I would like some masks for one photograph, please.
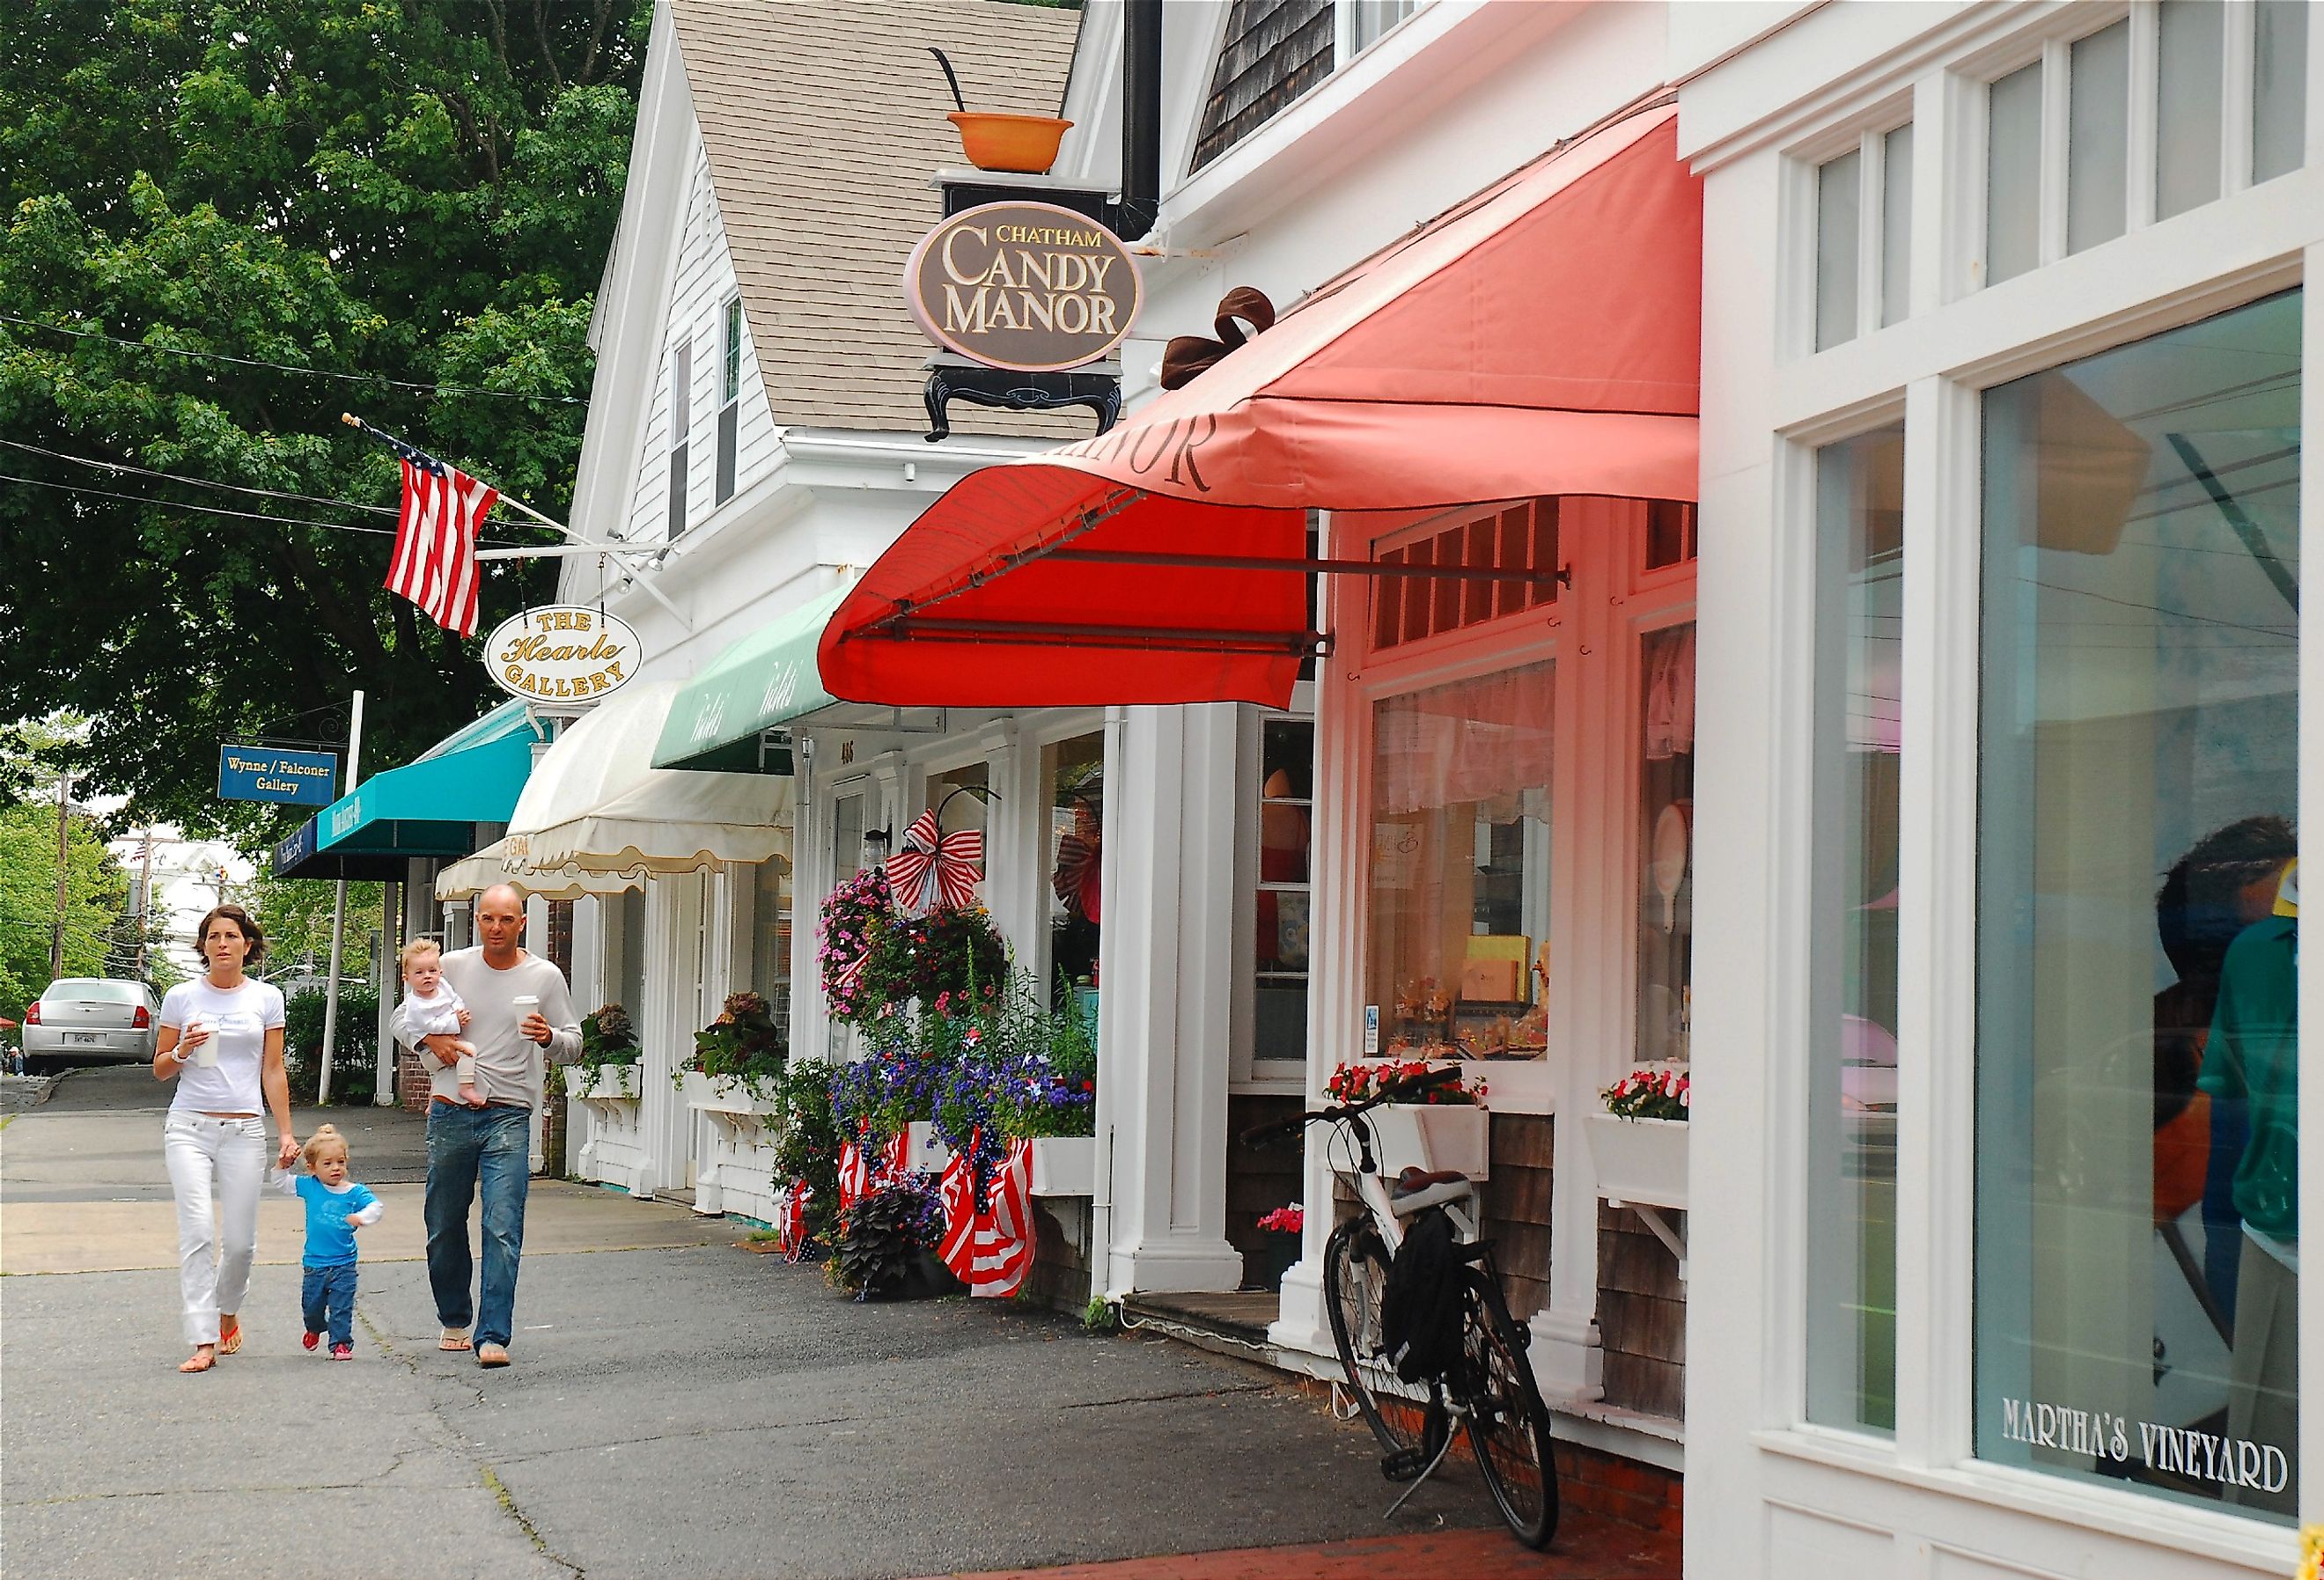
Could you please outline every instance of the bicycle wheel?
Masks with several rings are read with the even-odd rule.
[[[1471,1409],[1465,1425],[1483,1476],[1499,1511],[1519,1541],[1537,1550],[1552,1539],[1558,1523],[1559,1504],[1548,1413],[1535,1383],[1523,1341],[1496,1281],[1486,1272],[1471,1270],[1463,1338],[1464,1374],[1462,1380]]]
[[[1446,1426],[1443,1407],[1431,1397],[1434,1391],[1401,1380],[1382,1348],[1381,1301],[1389,1258],[1375,1229],[1360,1219],[1337,1226],[1328,1241],[1324,1257],[1323,1292],[1337,1353],[1362,1416],[1384,1450],[1390,1455],[1432,1454],[1443,1442]]]

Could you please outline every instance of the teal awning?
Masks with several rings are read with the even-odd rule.
[[[791,766],[788,751],[769,752],[763,744],[763,734],[837,701],[821,684],[816,652],[825,627],[846,594],[844,587],[810,602],[730,646],[679,690],[671,705],[651,762],[654,768],[789,773]]]
[[[507,822],[531,769],[536,735],[522,701],[513,699],[437,744],[415,762],[373,777],[318,815],[318,855],[466,856],[476,849],[475,824]]]

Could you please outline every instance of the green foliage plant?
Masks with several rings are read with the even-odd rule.
[[[378,994],[368,984],[343,982],[339,995],[332,1089],[332,1102],[355,1105],[370,1104],[375,1093]],[[327,987],[318,984],[288,995],[285,1003],[285,1063],[293,1102],[311,1104],[316,1099],[327,1006]]]
[[[716,1020],[695,1035],[695,1052],[673,1070],[674,1082],[682,1085],[685,1075],[693,1074],[740,1085],[762,1099],[772,1096],[774,1080],[781,1075],[787,1061],[787,1046],[780,1031],[773,1022],[768,1000],[755,992],[744,990],[728,995]]]
[[[805,1209],[808,1237],[828,1244],[834,1228],[838,1199],[838,1158],[844,1138],[832,1100],[829,1064],[802,1059],[789,1063],[773,1083],[779,1108],[779,1134],[774,1150],[770,1184],[778,1193],[795,1181],[805,1181],[811,1193]]]
[[[604,1070],[621,1071],[623,1094],[632,1096],[640,1095],[635,1086],[641,1051],[632,1021],[623,1006],[616,1003],[604,1004],[584,1017],[580,1023],[582,1044],[577,1067],[586,1072],[585,1080],[594,1084]]]

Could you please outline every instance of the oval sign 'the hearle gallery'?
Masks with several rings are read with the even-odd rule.
[[[1023,372],[1057,371],[1097,361],[1111,353],[1129,333],[1141,300],[1142,286],[1134,260],[1118,237],[1094,220],[1061,207],[1030,201],[982,205],[949,217],[918,243],[906,263],[903,284],[908,303],[921,329],[939,345],[975,362]]]
[[[547,605],[530,609],[503,623],[492,633],[485,646],[486,662],[493,680],[510,693],[531,702],[591,702],[621,688],[636,675],[640,644],[632,629],[622,620],[586,605]]]

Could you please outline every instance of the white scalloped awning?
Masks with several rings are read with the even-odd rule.
[[[659,769],[649,766],[678,687],[673,682],[640,682],[613,694],[559,735],[538,762],[512,817],[501,859],[505,864],[539,873],[637,875],[644,873],[706,870],[728,862],[752,864],[790,855],[794,781],[788,776]]]
[[[439,871],[435,881],[434,894],[438,901],[467,901],[495,883],[516,882],[528,894],[555,901],[615,894],[642,885],[643,877],[587,873],[574,868],[545,873],[515,864],[506,856],[506,841],[497,841]]]

